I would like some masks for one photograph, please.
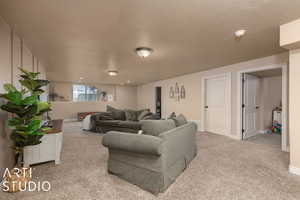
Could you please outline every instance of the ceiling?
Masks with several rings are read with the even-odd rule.
[[[283,52],[284,50],[279,47],[279,25],[300,18],[300,0],[228,0],[224,1],[216,0],[188,0],[184,1],[164,0],[154,0],[148,1],[134,0],[0,0],[0,14],[24,39],[33,52],[46,64],[49,80],[76,82],[83,76],[85,82],[94,83],[121,83],[131,79],[132,84],[140,84],[204,70]],[[146,46],[154,49],[154,53],[149,57],[144,59],[140,58],[134,53],[134,49],[140,46]],[[233,33],[239,29],[248,29],[247,35],[240,41],[234,40]],[[115,77],[108,76],[104,71],[110,65],[117,67],[120,73]]]
[[[248,74],[256,76],[261,78],[272,77],[281,76],[282,74],[282,69],[280,68],[276,69],[268,70],[259,71],[248,73]]]

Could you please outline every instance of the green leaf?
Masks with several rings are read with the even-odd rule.
[[[15,92],[18,90],[11,84],[4,84],[4,86],[3,86],[6,91],[9,92]]]
[[[25,98],[22,102],[22,105],[34,105],[32,104],[37,103],[37,99],[38,100],[36,95],[31,95],[33,96],[29,96]]]
[[[36,89],[32,92],[36,95],[39,96],[45,92],[44,90],[40,89]]]
[[[28,91],[24,88],[22,88],[21,93],[23,95],[25,95]]]
[[[8,112],[16,114],[20,117],[22,118],[23,117],[24,107],[19,105],[16,105],[10,102],[8,102],[8,103],[1,106],[1,109]]]
[[[38,112],[38,105],[36,104],[34,104],[30,106],[25,109],[23,115],[25,117],[28,119],[29,119],[35,116]]]
[[[16,130],[16,133],[22,136],[27,136],[28,134],[28,132],[24,131]]]
[[[23,74],[28,75],[29,75],[29,72],[26,70],[22,68],[19,68],[19,69]]]
[[[35,80],[25,79],[23,80],[19,80],[19,81],[21,84],[23,86],[28,89],[28,90],[33,91],[34,89],[37,85],[34,81]]]
[[[38,79],[39,80],[35,80],[37,84],[37,87],[34,89],[36,90],[40,88],[49,84],[50,82],[48,80],[44,80]]]
[[[38,112],[40,112],[44,110],[46,110],[50,108],[50,104],[46,102],[39,102],[38,105]]]
[[[20,125],[21,125],[21,124],[23,120],[19,118],[15,117],[8,120],[8,126],[13,127]]]
[[[20,92],[16,91],[12,92],[10,92],[6,94],[1,95],[1,97],[6,99],[12,103],[18,105],[20,105],[22,100],[22,94]]]
[[[26,130],[33,132],[37,131],[39,128],[40,130],[41,120],[32,120],[28,125],[28,129]]]
[[[44,135],[45,133],[41,131],[35,131],[37,132],[33,132],[32,135]]]

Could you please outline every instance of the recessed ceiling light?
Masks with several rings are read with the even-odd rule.
[[[127,83],[130,84],[132,82],[129,80],[127,80]]]
[[[141,57],[144,58],[145,58],[149,56],[153,53],[153,49],[146,47],[139,47],[135,49],[136,54]]]
[[[82,80],[85,78],[81,77],[78,79]]]
[[[237,38],[239,38],[243,37],[246,33],[247,31],[243,29],[239,30],[238,30],[234,33]]]

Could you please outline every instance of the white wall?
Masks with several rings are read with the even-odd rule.
[[[20,88],[20,84],[18,83],[19,77],[19,67],[21,67],[21,63],[22,59],[26,61],[27,67],[26,69],[32,70],[34,68],[30,62],[34,58],[28,47],[23,43],[27,53],[23,54],[23,58],[21,58],[21,40],[16,33],[12,34],[10,27],[9,27],[0,16],[0,93],[4,92],[3,88],[3,84],[8,83],[12,83],[18,88]],[[6,126],[5,123],[9,115],[6,112],[0,111],[0,180],[2,177],[3,170],[7,167],[12,167],[14,164],[14,159],[13,152],[11,148],[11,142],[9,138],[9,131]],[[39,68],[42,73],[41,76],[45,78],[45,70],[41,62]]]
[[[272,124],[272,111],[274,108],[279,106],[281,101],[282,101],[282,76],[277,76],[275,77],[269,77],[261,78],[260,91],[260,123],[260,130],[265,130],[269,129]]]
[[[155,87],[160,85],[162,88],[162,114],[164,118],[172,112],[181,113],[187,116],[188,119],[193,120],[201,120],[201,113],[203,109],[201,106],[201,77],[208,76],[225,73],[231,73],[232,79],[231,83],[232,87],[232,96],[231,100],[232,106],[231,114],[232,112],[231,134],[235,136],[237,135],[237,105],[236,107],[237,99],[237,72],[242,70],[273,65],[284,63],[288,62],[288,54],[286,53],[281,54],[240,63],[235,64],[218,68],[212,70],[195,73],[177,77],[170,79],[155,82],[139,86],[138,89],[138,108],[142,108],[149,107],[153,112],[155,107],[154,103]],[[169,90],[170,86],[174,86],[176,82],[180,85],[184,85],[186,92],[186,99],[176,102],[172,99],[169,98]]]

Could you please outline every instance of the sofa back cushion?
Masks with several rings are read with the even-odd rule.
[[[137,117],[138,117],[144,112],[148,112],[146,111],[150,112],[150,109],[140,109],[142,110],[137,110]]]
[[[175,122],[172,120],[143,120],[141,121],[142,125],[143,134],[149,135],[158,136],[162,133],[172,129],[176,128]]]
[[[138,120],[137,111],[131,110],[124,110],[125,114],[125,117],[127,121],[137,121]]]
[[[112,114],[112,116],[114,120],[124,120],[126,119],[125,114],[126,113],[122,110],[117,109],[112,107],[113,106],[107,106],[107,112],[113,113]]]
[[[146,119],[146,117],[151,115],[152,113],[147,109],[145,110],[143,110],[138,116],[138,121],[140,121]]]

